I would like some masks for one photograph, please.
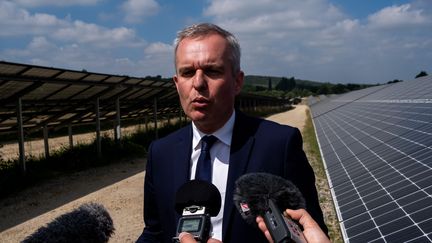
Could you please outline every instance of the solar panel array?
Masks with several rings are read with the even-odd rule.
[[[143,117],[154,112],[154,99],[157,98],[159,106],[158,113],[162,114],[178,112],[180,107],[173,82],[160,79],[141,78],[70,70],[0,61],[0,133],[16,132],[17,126],[17,100],[21,98],[21,104],[24,127],[26,131],[37,130],[44,126],[57,127],[78,124],[92,123],[96,120],[95,109],[95,100],[100,99],[100,120],[114,120],[116,115],[115,102],[117,98],[121,100],[121,111],[123,120]]]
[[[428,76],[409,81],[372,87],[314,103],[311,107],[313,119],[320,147],[343,233],[346,242],[432,242],[432,77]]]
[[[17,122],[17,101],[21,99],[21,105],[24,128],[26,132],[37,131],[46,126],[52,129],[57,129],[72,125],[92,124],[96,121],[95,103],[98,98],[101,121],[113,121],[116,117],[116,98],[120,103],[121,120],[142,120],[155,117],[155,111],[159,119],[165,119],[171,115],[181,114],[181,109],[174,83],[170,80],[155,77],[143,78],[71,70],[0,61],[0,134],[11,133],[16,133],[18,127]],[[254,106],[279,106],[285,102],[275,98],[242,93],[237,100],[242,108],[246,108]],[[157,103],[155,110],[155,99]]]

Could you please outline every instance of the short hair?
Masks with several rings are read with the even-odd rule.
[[[191,38],[204,37],[211,34],[217,34],[221,36],[226,40],[227,40],[228,46],[231,52],[229,58],[231,62],[233,74],[234,74],[240,71],[240,65],[241,51],[239,43],[236,37],[231,33],[214,24],[208,23],[201,23],[197,24],[194,24],[185,28],[177,33],[177,37],[174,41],[175,50],[174,48],[174,61],[176,66],[176,59],[177,51],[179,44],[183,39],[187,38]]]

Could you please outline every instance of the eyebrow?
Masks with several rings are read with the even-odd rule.
[[[210,63],[202,65],[201,65],[197,68],[193,65],[186,65],[178,68],[178,71],[181,72],[187,70],[189,70],[204,69],[204,70],[209,68],[224,69],[224,65],[222,62],[221,64],[215,63]]]

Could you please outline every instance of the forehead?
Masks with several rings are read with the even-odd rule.
[[[196,37],[189,37],[185,38],[179,42],[176,52],[176,60],[179,59],[196,58],[203,55],[217,57],[222,57],[226,52],[228,48],[228,44],[226,39],[221,36],[217,34],[208,34],[208,35]]]

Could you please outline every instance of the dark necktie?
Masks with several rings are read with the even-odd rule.
[[[211,183],[212,179],[212,167],[210,154],[210,150],[213,145],[217,140],[217,137],[211,135],[209,136],[204,136],[201,140],[201,151],[197,164],[197,166],[195,174],[195,179],[198,179],[206,181]]]

